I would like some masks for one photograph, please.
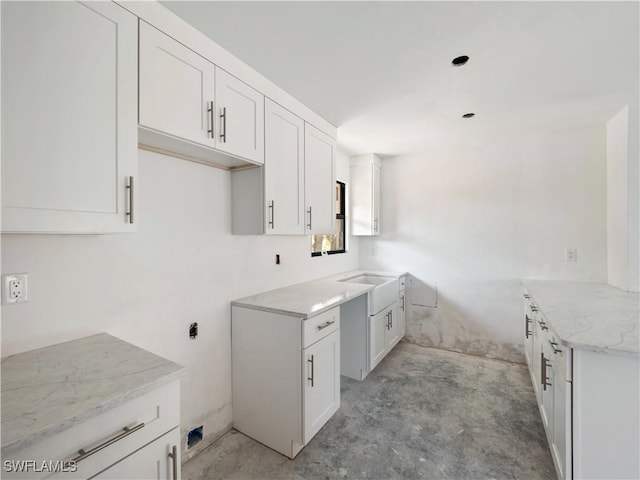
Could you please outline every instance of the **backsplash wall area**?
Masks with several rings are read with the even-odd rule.
[[[358,240],[351,238],[347,254],[311,258],[309,236],[231,236],[230,173],[221,170],[139,149],[139,165],[137,233],[108,235],[2,235],[2,273],[29,272],[29,302],[2,307],[2,356],[8,355],[101,332],[107,332],[187,367],[187,372],[181,383],[181,421],[183,443],[188,430],[204,424],[205,437],[214,437],[229,428],[231,422],[230,301],[247,295],[358,268]],[[338,180],[348,180],[348,158],[339,154],[337,165]],[[199,322],[199,335],[196,340],[189,339],[189,324]],[[275,254],[280,254],[281,265],[275,265]]]
[[[415,155],[385,159],[382,170],[382,233],[380,237],[362,238],[360,245],[361,268],[407,270],[419,280],[437,290],[437,307],[414,306],[409,292],[407,339],[418,344],[523,363],[521,278],[564,279],[607,282],[606,239],[606,128],[602,125],[582,128],[492,134],[479,132]],[[577,262],[565,262],[566,248],[577,248]]]

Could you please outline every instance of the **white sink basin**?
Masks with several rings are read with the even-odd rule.
[[[394,302],[398,301],[399,291],[399,283],[398,278],[386,276],[367,274],[360,275],[344,279],[339,281],[345,282],[372,285],[376,286],[373,290],[369,292],[369,314],[374,315]]]

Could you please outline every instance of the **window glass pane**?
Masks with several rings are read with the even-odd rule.
[[[336,182],[336,223],[335,234],[329,235],[311,235],[311,253],[317,255],[324,252],[335,253],[341,253],[346,251],[346,247],[345,243],[346,233],[345,229],[346,227],[345,202],[346,188],[345,184],[341,182]]]

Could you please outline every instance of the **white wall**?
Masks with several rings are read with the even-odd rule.
[[[362,238],[360,242],[361,267],[408,271],[429,285],[438,285],[438,308],[408,306],[407,337],[415,342],[473,354],[522,362],[522,313],[521,278],[567,279],[606,282],[606,138],[604,126],[510,134],[462,136],[451,144],[414,155],[383,160],[382,174],[382,235],[378,238]],[[577,248],[578,261],[570,264],[565,261],[565,248]]]
[[[310,237],[231,236],[230,231],[230,173],[217,169],[145,151],[139,151],[138,211],[139,231],[133,234],[95,236],[25,235],[2,235],[2,273],[29,272],[30,302],[2,308],[2,356],[8,355],[105,331],[187,367],[182,383],[181,425],[183,433],[204,423],[205,435],[212,438],[231,425],[230,314],[229,302],[233,299],[359,267],[356,241],[351,241],[348,254],[310,258]],[[347,181],[349,172],[347,158],[339,155],[338,176]],[[201,335],[195,340],[188,339],[188,326],[198,321]],[[280,254],[282,265],[275,265],[275,253]]]

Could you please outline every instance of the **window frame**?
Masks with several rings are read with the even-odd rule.
[[[329,250],[325,252],[311,252],[311,257],[318,257],[323,255],[323,253],[330,255],[345,253],[347,252],[346,248],[347,228],[346,201],[346,183],[336,179],[336,186],[339,186],[341,195],[340,196],[340,211],[343,213],[336,212],[336,220],[340,219],[343,220],[342,239],[342,244],[345,248],[338,250]]]

